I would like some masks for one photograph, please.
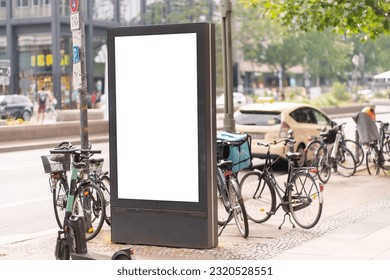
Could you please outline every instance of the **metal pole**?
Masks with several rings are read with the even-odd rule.
[[[235,121],[233,115],[234,111],[233,100],[233,76],[232,53],[231,24],[232,4],[230,0],[222,0],[221,3],[222,30],[222,40],[223,62],[223,78],[224,84],[225,104],[224,127],[224,131],[235,132]]]
[[[73,89],[79,91],[80,113],[80,131],[81,149],[87,149],[89,145],[88,132],[88,119],[87,88],[86,58],[85,45],[85,13],[84,0],[69,0],[70,8],[71,11],[70,20],[73,42]]]
[[[85,14],[84,1],[82,0],[80,2],[80,20],[81,40],[80,53],[81,71],[82,85],[79,96],[80,98],[80,131],[81,149],[87,149],[89,145],[88,124],[88,118],[87,87],[87,77],[86,64],[85,41]]]

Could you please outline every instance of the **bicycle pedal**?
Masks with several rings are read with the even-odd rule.
[[[94,232],[94,228],[90,227],[92,228],[89,228],[87,232],[89,233],[93,233]]]

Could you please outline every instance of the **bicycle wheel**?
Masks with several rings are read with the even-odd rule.
[[[217,209],[218,213],[217,217],[218,225],[221,226],[222,226],[228,223],[233,217],[228,211],[225,206],[224,201],[221,194],[220,193],[219,188],[217,188]]]
[[[372,175],[378,175],[379,173],[379,159],[376,151],[374,147],[370,147],[367,149],[366,156],[366,166],[369,174]]]
[[[349,177],[354,175],[356,171],[356,162],[352,152],[345,147],[343,146],[339,146],[338,149],[336,156],[337,172],[341,175],[345,177]]]
[[[390,170],[390,143],[389,139],[385,139],[382,147],[382,151],[381,166],[384,170]]]
[[[329,153],[325,146],[320,146],[317,150],[315,155],[317,159],[316,162],[316,166],[318,177],[321,182],[325,183],[329,180],[331,173],[331,165],[329,159]]]
[[[361,145],[355,141],[346,139],[348,140],[345,140],[345,146],[348,150],[352,152],[352,153],[355,158],[357,168],[358,167],[363,163],[364,159],[364,151]]]
[[[73,208],[73,213],[79,216],[83,216],[86,233],[86,240],[90,240],[97,236],[103,226],[105,214],[105,203],[104,196],[100,188],[93,184],[89,183],[90,184],[81,185],[77,190],[75,194],[75,198]]]
[[[234,179],[229,179],[228,182],[228,187],[229,199],[232,212],[235,222],[240,233],[244,238],[247,238],[249,233],[248,221],[246,212],[242,198],[238,195],[237,191],[239,187],[238,182]]]
[[[322,192],[319,186],[314,178],[307,172],[301,172],[295,174],[292,179],[291,184],[292,182],[291,188],[288,192],[288,197],[289,209],[293,218],[298,225],[304,229],[308,229],[314,227],[318,222],[322,214],[323,200]]]
[[[307,146],[304,151],[304,158],[305,166],[310,167],[315,167],[316,165],[316,161],[317,159],[315,153],[316,155],[316,151],[321,145],[321,141],[317,140],[312,140],[314,141],[309,142]]]
[[[262,173],[257,171],[253,171],[246,174],[241,180],[240,185],[241,195],[243,199],[248,218],[254,222],[258,223],[262,223],[268,220],[275,211],[276,203],[276,198],[275,191],[269,181],[267,177],[261,177]]]
[[[106,175],[105,175],[100,178],[97,185],[99,186],[102,191],[104,196],[105,202],[105,220],[108,225],[111,226],[111,217],[110,198],[110,178]]]
[[[62,177],[59,177],[61,178],[57,180],[56,186],[53,190],[52,192],[53,198],[54,214],[55,214],[56,221],[60,229],[64,228],[63,227],[63,223],[65,215],[66,209],[68,190],[68,184],[66,180]]]

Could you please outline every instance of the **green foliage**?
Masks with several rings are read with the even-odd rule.
[[[390,34],[390,14],[389,16],[390,5],[390,1],[358,0],[340,0],[342,1],[333,0],[239,0],[248,8],[252,8],[259,9],[263,14],[279,21],[284,25],[289,26],[297,30],[309,31],[314,30],[322,31],[329,27],[338,33],[344,35],[363,34],[362,39],[375,38],[380,34]]]
[[[334,83],[329,93],[327,93],[323,94],[317,98],[310,101],[310,103],[316,106],[320,107],[335,106],[339,106],[345,104],[347,104],[351,102],[351,96],[347,91],[347,87],[345,84],[339,83]]]

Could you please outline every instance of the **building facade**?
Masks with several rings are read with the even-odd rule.
[[[58,103],[57,107],[61,109],[74,108],[78,100],[77,92],[73,92],[72,87],[72,39],[69,22],[70,18],[69,0],[0,0],[0,68],[9,66],[9,71],[0,71],[0,94],[24,94],[34,100],[38,89],[44,88],[51,91],[56,98]],[[215,7],[214,0],[203,1],[191,0],[84,0],[85,14],[85,35],[87,82],[87,89],[89,93],[96,92],[104,95],[104,78],[106,54],[106,40],[107,28],[121,26],[170,23],[169,15],[180,14],[188,7],[203,2],[205,7]],[[176,23],[184,20],[178,19],[173,19]],[[207,13],[204,18],[199,20],[207,20]]]

